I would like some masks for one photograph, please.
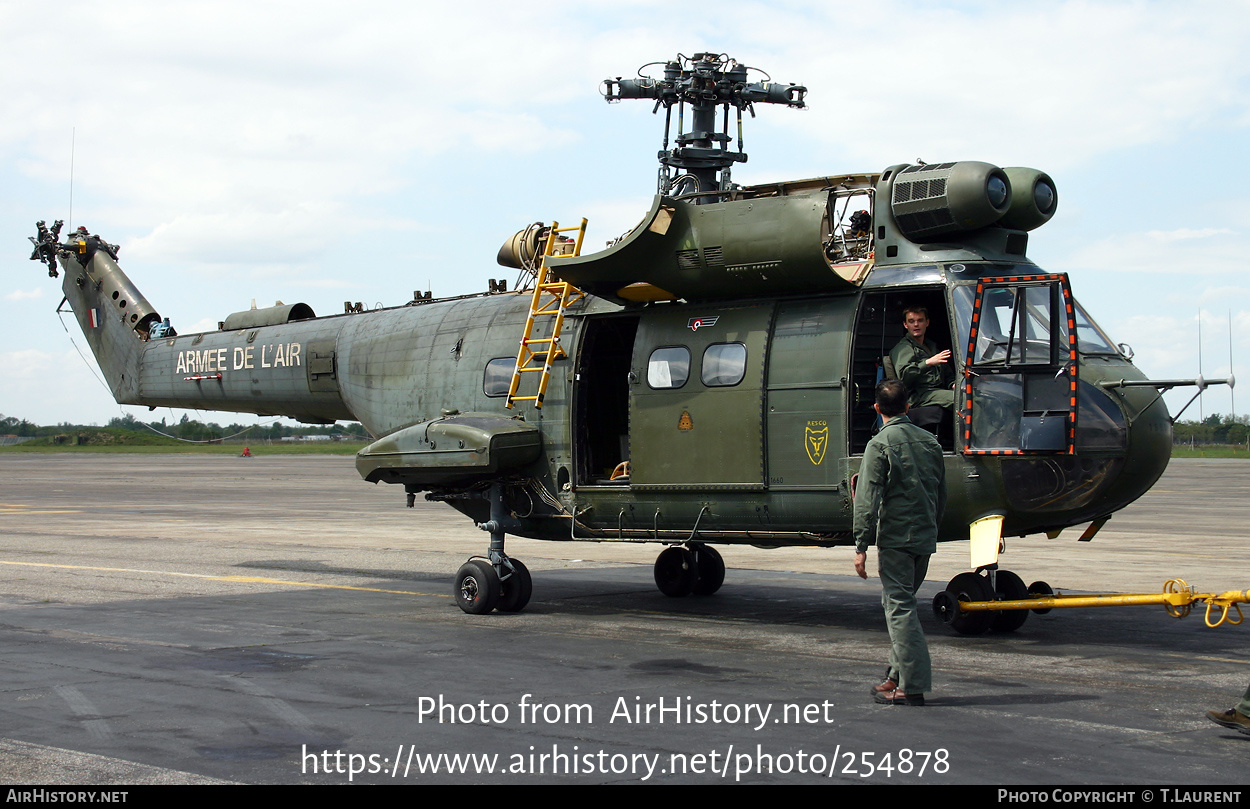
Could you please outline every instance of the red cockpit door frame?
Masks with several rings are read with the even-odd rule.
[[[1078,355],[1074,305],[1067,274],[984,277],[977,284],[964,367],[963,454],[968,455],[1074,455],[1078,410]]]

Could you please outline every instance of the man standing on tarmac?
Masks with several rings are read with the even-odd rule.
[[[1224,711],[1208,711],[1206,715],[1210,720],[1224,727],[1237,730],[1244,734],[1250,735],[1250,686],[1244,696],[1235,707]]]
[[[879,704],[924,705],[924,693],[931,689],[931,662],[917,610],[916,592],[925,579],[930,557],[936,550],[937,535],[946,501],[945,473],[941,447],[933,435],[913,424],[907,416],[909,392],[900,380],[887,380],[877,385],[875,408],[885,422],[877,435],[871,439],[865,450],[854,497],[855,571],[866,580],[867,546],[877,545],[884,608],[891,644],[887,679],[873,688],[872,695]]]

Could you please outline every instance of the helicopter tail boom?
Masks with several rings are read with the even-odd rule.
[[[315,319],[311,309],[302,304],[245,312],[227,318],[221,331],[180,336],[139,291],[117,264],[117,248],[80,228],[65,244],[57,243],[61,222],[48,230],[41,221],[32,259],[44,261],[55,278],[58,268],[63,272],[62,291],[97,361],[112,395],[119,404],[196,408],[286,416],[305,421],[326,423],[354,417],[339,394],[335,360],[337,339],[343,320],[334,318]]]

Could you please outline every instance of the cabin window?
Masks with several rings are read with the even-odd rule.
[[[516,363],[515,357],[502,357],[490,360],[485,367],[483,389],[486,396],[491,397],[502,397],[507,395],[511,386],[511,382]]]
[[[690,350],[683,346],[656,348],[651,354],[648,361],[647,378],[648,385],[653,389],[674,389],[683,387],[689,377],[690,363]]]
[[[719,343],[709,345],[704,352],[702,361],[701,380],[704,386],[735,386],[744,379],[747,354],[746,346],[741,343]]]

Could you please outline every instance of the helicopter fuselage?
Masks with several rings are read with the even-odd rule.
[[[1034,277],[1042,272],[1034,266],[979,263],[896,265],[873,273],[860,288],[833,294],[626,306],[590,296],[569,309],[562,338],[569,355],[555,364],[543,406],[504,407],[518,340],[529,308],[529,293],[504,293],[139,341],[110,292],[128,285],[110,257],[99,254],[87,268],[65,260],[65,288],[121,402],[284,415],[311,421],[357,419],[378,439],[466,414],[489,414],[536,429],[538,449],[529,460],[484,470],[454,457],[462,447],[408,447],[411,470],[375,476],[446,501],[483,523],[488,504],[466,494],[495,479],[507,479],[511,533],[539,538],[806,545],[850,544],[852,479],[876,422],[871,404],[883,357],[903,337],[901,309],[921,302],[931,314],[930,337],[952,351],[960,380],[967,378],[968,300],[984,277]],[[1153,388],[1102,388],[1101,382],[1145,378],[1086,318],[1078,327],[1080,404],[1073,451],[1038,454],[968,453],[970,440],[961,423],[970,403],[961,381],[951,422],[939,435],[946,449],[949,498],[941,539],[967,539],[969,523],[989,514],[1002,515],[1004,535],[1051,531],[1108,516],[1148,490],[1165,468],[1172,438],[1167,412]],[[976,390],[978,435],[1016,431],[1028,408]],[[428,474],[436,462],[452,472]]]

